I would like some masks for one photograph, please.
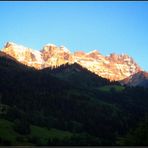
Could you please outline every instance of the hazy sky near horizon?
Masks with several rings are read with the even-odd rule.
[[[134,59],[144,70],[148,71],[148,2],[94,2],[75,2],[77,1],[61,2],[58,1],[54,2],[23,2],[0,2],[0,17],[1,21],[0,26],[0,48],[2,48],[7,41],[10,41],[38,50],[42,49],[43,46],[48,43],[56,44],[58,46],[63,45],[68,48],[73,52],[78,50],[82,50],[86,52],[97,49],[101,53],[104,55],[108,55],[111,53],[115,53],[119,54],[124,53],[134,58]]]

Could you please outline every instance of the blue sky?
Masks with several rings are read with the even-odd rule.
[[[108,55],[111,53],[115,53],[119,54],[124,53],[132,56],[135,60],[144,70],[148,71],[148,6],[148,2],[91,2],[57,2],[39,2],[0,2],[0,49],[8,41],[12,41],[34,49],[38,50],[42,49],[43,45],[50,43],[58,45],[58,46],[63,45],[70,49],[73,52],[77,50],[82,50],[86,52],[96,49],[104,55]]]

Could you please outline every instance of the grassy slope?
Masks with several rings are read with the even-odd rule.
[[[73,135],[72,133],[64,131],[53,129],[49,129],[51,130],[44,128],[35,126],[31,126],[31,132],[30,134],[25,136],[26,135],[21,135],[14,131],[13,127],[14,125],[15,124],[11,122],[4,119],[0,119],[0,138],[6,140],[11,141],[12,145],[33,145],[33,144],[28,142],[27,137],[35,137],[39,139],[40,139],[41,143],[42,143],[46,144],[49,138],[52,139],[52,138],[56,138],[61,139],[65,137],[69,137]],[[18,141],[17,138],[20,137],[21,137],[22,141]]]
[[[38,137],[41,141],[41,143],[47,143],[49,138],[51,139],[55,138],[62,139],[66,137],[71,137],[72,135],[72,133],[60,130],[54,129],[50,129],[50,130],[46,128],[36,127],[38,126],[32,126],[31,129],[31,136]]]
[[[103,86],[98,89],[104,92],[110,92],[111,90],[112,89],[113,89],[118,92],[120,92],[124,90],[125,88],[122,86],[117,85],[113,85],[109,86]]]
[[[3,119],[0,119],[0,136],[1,138],[6,140],[15,141],[16,136],[18,136],[18,135],[13,129],[13,123]]]

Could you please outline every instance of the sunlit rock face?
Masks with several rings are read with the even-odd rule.
[[[96,50],[94,50],[88,53],[86,53],[82,51],[77,51],[73,53],[70,52],[70,50],[63,46],[58,47],[58,46],[51,44],[49,44],[45,45],[41,51],[37,51],[11,42],[8,42],[2,50],[4,52],[13,57],[20,62],[28,66],[31,66],[37,69],[42,69],[48,67],[57,67],[64,64],[69,63],[69,64],[76,63],[77,63],[86,68],[92,72],[100,76],[108,79],[112,81],[115,80],[121,80],[140,71],[142,71],[142,69],[136,64],[132,58],[125,54],[118,55],[116,54],[111,54],[108,56],[104,56]]]
[[[58,47],[52,44],[49,44],[45,45],[41,51],[44,62],[44,66],[42,67],[56,67],[67,63],[71,63],[72,59],[73,60],[69,50],[66,47],[62,46]]]
[[[13,57],[20,62],[26,65],[34,67],[38,69],[41,69],[42,67],[43,62],[41,53],[38,51],[30,49],[32,48],[27,48],[21,45],[18,45],[12,42],[8,42],[8,44],[7,42],[3,50],[3,52],[4,52]]]

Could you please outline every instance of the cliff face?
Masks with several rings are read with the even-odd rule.
[[[30,66],[34,67],[38,69],[41,69],[42,67],[43,61],[41,53],[38,51],[33,50],[30,48],[25,47],[21,45],[18,45],[14,43],[10,42],[6,43],[6,44],[3,50],[2,51],[9,55],[13,57],[18,61],[28,66]]]
[[[37,51],[11,42],[8,42],[2,50],[4,52],[16,59],[18,61],[28,66],[31,66],[36,68],[37,69],[42,69],[48,67],[57,67],[63,64],[70,63],[68,64],[77,63],[98,75],[102,77],[106,78],[110,80],[121,80],[126,78],[142,70],[134,61],[132,58],[127,55],[123,55],[111,54],[108,56],[104,56],[96,50],[86,53],[82,51],[78,51],[73,54],[65,47],[63,46],[57,47],[56,45],[50,44],[45,45],[41,51]]]
[[[45,45],[41,51],[41,53],[43,58],[44,64],[43,64],[44,66],[42,67],[55,67],[59,66],[63,64],[69,63],[73,61],[72,56],[70,53],[70,51],[65,47],[64,46],[58,47],[54,45],[48,44],[50,45]]]

